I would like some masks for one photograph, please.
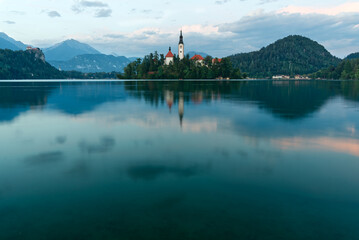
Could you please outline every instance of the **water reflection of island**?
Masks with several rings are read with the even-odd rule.
[[[296,120],[305,118],[318,111],[330,98],[341,97],[355,103],[359,103],[359,81],[273,81],[245,81],[235,82],[211,81],[196,82],[184,81],[131,81],[127,82],[54,82],[23,83],[17,82],[1,83],[0,92],[0,121],[10,121],[23,112],[36,108],[41,109],[46,106],[50,106],[67,114],[76,115],[92,111],[98,106],[107,102],[124,101],[128,98],[144,99],[148,103],[155,106],[169,104],[171,109],[173,105],[178,105],[178,111],[181,125],[183,124],[185,105],[209,103],[219,100],[230,102],[236,104],[252,104],[282,119],[289,120]]]
[[[173,104],[179,104],[179,100],[183,100],[183,104],[194,104],[209,103],[220,99],[237,104],[254,104],[277,117],[288,120],[296,120],[305,118],[316,112],[330,99],[339,96],[354,102],[359,102],[359,82],[302,81],[266,81],[214,82],[164,82],[153,82],[125,82],[125,89],[130,95],[144,100],[149,104],[157,106],[168,100],[168,104],[171,109]]]
[[[181,128],[183,127],[184,109],[185,98],[184,97],[185,92],[179,92],[176,96],[178,98],[176,102],[178,102],[178,112],[180,123]],[[172,108],[175,101],[175,94],[174,91],[167,90],[166,89],[164,93],[165,99],[165,100],[169,109],[170,113],[172,112]],[[192,103],[197,104],[201,104],[203,100],[203,93],[204,92],[200,91],[192,94],[191,99]],[[211,94],[214,95],[214,93]],[[218,96],[220,96],[219,93]]]

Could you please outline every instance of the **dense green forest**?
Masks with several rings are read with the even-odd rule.
[[[350,60],[355,59],[359,59],[359,52],[355,53],[353,53],[347,56],[345,59]]]
[[[340,63],[340,59],[333,56],[322,46],[318,43],[302,36],[288,36],[258,51],[233,55],[229,57],[233,64],[243,72],[247,73],[249,77],[260,78],[269,78],[275,75],[288,75],[293,76],[298,74],[302,75],[312,73],[324,68],[331,66],[335,66]]]
[[[0,50],[0,79],[51,79],[64,78],[63,74],[55,68],[41,59],[41,55],[37,52],[33,51],[14,51],[6,49],[7,50]]]
[[[212,64],[212,57],[208,56],[204,59],[204,65],[200,64],[190,59],[188,54],[182,61],[176,55],[173,62],[169,66],[165,65],[165,58],[163,54],[159,55],[156,51],[156,53],[145,56],[143,60],[139,59],[136,61],[129,64],[124,70],[124,74],[119,74],[118,78],[125,79],[210,79],[223,78],[240,79],[245,77],[238,68],[234,68],[229,58],[223,59],[219,62]]]
[[[14,51],[6,49],[2,51],[0,48],[0,79],[110,79],[116,79],[118,73],[114,72],[110,73],[83,73],[72,71],[60,71],[52,66],[46,62],[43,54],[41,50],[21,51]]]
[[[344,60],[337,66],[332,66],[326,69],[321,70],[311,75],[311,77],[316,78],[328,79],[359,80],[359,59],[354,59],[350,60]]]

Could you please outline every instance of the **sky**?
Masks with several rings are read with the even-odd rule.
[[[89,44],[104,53],[130,57],[140,57],[156,50],[161,53],[167,53],[168,47],[177,48],[179,31],[183,28],[186,51],[205,52],[215,57],[222,57],[237,53],[257,50],[281,38],[291,35],[300,35],[308,37],[322,44],[335,56],[344,57],[353,52],[359,52],[359,1],[313,0],[192,0],[72,0],[0,0],[0,32],[4,32],[15,39],[37,47],[44,48],[67,39],[74,39]]]

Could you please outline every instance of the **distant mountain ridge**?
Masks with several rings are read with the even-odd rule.
[[[48,61],[67,61],[77,56],[87,54],[101,54],[100,52],[89,45],[72,39],[62,42],[57,44],[49,48],[44,49],[44,53]]]
[[[129,59],[125,57],[121,56],[104,55],[89,45],[73,39],[70,39],[54,45],[48,48],[43,49],[43,52],[47,61],[56,68],[66,71],[77,71],[85,73],[112,72],[122,72],[125,66],[130,62],[138,60],[133,58]],[[28,47],[20,41],[15,40],[4,33],[0,33],[0,49],[8,49],[14,51],[24,50]]]
[[[17,51],[21,49],[19,48],[15,45],[1,38],[0,39],[0,49],[7,49],[15,51]]]
[[[268,78],[273,76],[282,74],[286,75],[307,74],[312,73],[324,68],[331,66],[335,66],[339,64],[341,60],[338,58],[332,55],[320,44],[308,38],[302,36],[294,35],[279,40],[272,44],[258,51],[247,53],[243,53],[230,56],[229,57],[235,67],[239,67],[242,72],[246,72],[250,77],[263,78]]]
[[[85,55],[80,55],[73,58],[67,61],[49,61],[50,64],[59,69],[66,71],[78,71],[86,73],[109,72],[123,72],[123,69],[132,61],[127,58],[122,56],[116,57],[112,55],[98,54],[83,54]]]
[[[0,32],[0,49],[9,49],[14,51],[21,50],[25,50],[27,46],[25,44],[10,37],[6,34],[2,32]]]

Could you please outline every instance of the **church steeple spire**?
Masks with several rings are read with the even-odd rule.
[[[181,29],[180,34],[180,39],[179,44],[184,44],[182,31]]]
[[[184,59],[184,47],[183,34],[181,29],[180,33],[180,37],[178,49],[178,55],[180,60]]]

